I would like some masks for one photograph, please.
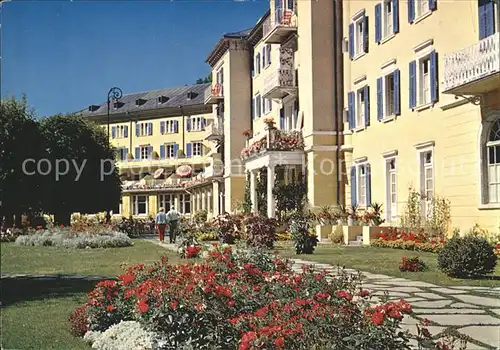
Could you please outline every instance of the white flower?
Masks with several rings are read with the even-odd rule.
[[[159,337],[155,333],[147,331],[136,321],[121,321],[120,323],[112,326],[102,333],[99,333],[94,339],[92,346],[93,349],[106,350],[148,350],[159,349]],[[91,334],[88,337],[86,333],[87,339],[90,339],[95,335]]]

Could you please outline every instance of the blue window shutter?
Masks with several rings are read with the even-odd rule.
[[[161,145],[160,146],[160,159],[165,159],[165,145],[163,144]]]
[[[356,206],[357,202],[357,196],[356,173],[356,167],[354,166],[352,166],[350,170],[350,174],[351,190],[351,206]]]
[[[354,25],[352,22],[349,26],[349,43],[348,41],[349,47],[349,55],[350,59],[353,59],[354,55]]]
[[[191,119],[189,116],[186,120],[186,129],[187,131],[191,131]]]
[[[135,150],[135,159],[138,160],[140,159],[140,147],[136,147]]]
[[[371,204],[371,168],[370,164],[366,164],[365,166],[366,176],[366,206],[370,206]]]
[[[113,126],[111,129],[111,136],[112,138],[116,138],[116,126]]]
[[[178,154],[178,146],[179,146],[178,144],[174,144],[173,147],[174,153],[174,157],[176,158]]]
[[[394,74],[394,113],[396,116],[401,114],[400,92],[401,91],[400,86],[400,70],[398,69],[396,70],[395,70],[393,74]]]
[[[364,105],[365,113],[365,126],[369,126],[370,124],[370,101],[369,86],[366,86],[364,89],[364,95],[365,101]]]
[[[395,34],[399,32],[399,0],[392,0],[392,4],[393,22],[393,33]]]
[[[416,107],[416,61],[411,61],[409,64],[409,108],[412,109]]]
[[[408,22],[412,24],[415,19],[415,0],[407,0],[408,6]]]
[[[160,134],[163,134],[161,135],[165,134],[165,121],[161,121],[160,124]]]
[[[190,143],[189,142],[186,146],[187,152],[186,150],[186,155],[187,157],[191,157],[192,153],[192,144]]]
[[[349,92],[348,95],[348,119],[349,129],[354,129],[355,127],[355,93],[353,92]]]
[[[294,6],[294,0],[288,0],[288,9],[293,10]]]
[[[268,59],[267,57],[268,64],[271,64],[271,47],[270,43],[267,47],[267,49]]]
[[[436,10],[437,4],[436,5],[436,0],[429,0],[428,2],[429,10],[432,11]]]
[[[369,43],[369,17],[365,15],[363,19],[363,48],[365,53],[368,53]]]
[[[267,58],[266,47],[268,46],[264,46],[262,49],[262,67],[264,68],[266,66],[267,62]]]
[[[284,113],[284,109],[283,106],[280,110],[280,129],[283,130],[284,130],[285,126],[285,118]]]
[[[495,19],[494,2],[491,0],[479,0],[478,14],[479,26],[479,39],[481,40],[485,38],[494,34],[495,32]]]
[[[383,118],[383,78],[381,78],[383,77],[377,78],[377,120],[381,121]]]
[[[380,2],[379,4],[375,5],[375,39],[376,43],[380,43],[382,36],[382,35],[381,14],[382,10]]]
[[[126,160],[127,160],[127,156],[129,152],[129,149],[128,148],[124,148],[123,151],[123,158],[121,159]]]
[[[178,121],[176,121],[178,120],[174,121],[174,133],[178,133]]]
[[[200,122],[201,130],[203,131],[205,128],[205,118],[202,117]]]
[[[148,146],[148,154],[147,158],[150,159],[152,155],[153,149],[153,147],[152,146]]]
[[[140,136],[140,125],[138,122],[136,125],[136,136]]]
[[[260,118],[261,116],[261,98],[259,95],[256,99],[256,105],[257,113],[257,117]]]
[[[128,126],[125,126],[124,129],[124,137],[127,138],[128,136]]]
[[[151,122],[148,123],[149,125],[148,135],[153,135],[153,123]]]
[[[430,54],[430,84],[431,102],[437,102],[438,98],[438,69],[437,54],[435,50],[433,50]]]

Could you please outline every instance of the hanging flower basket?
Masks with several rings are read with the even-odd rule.
[[[182,165],[178,167],[176,171],[176,175],[181,178],[186,178],[191,176],[192,174],[192,168],[188,165]]]

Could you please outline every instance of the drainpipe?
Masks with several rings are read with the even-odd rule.
[[[342,110],[343,100],[343,90],[342,59],[337,57],[343,53],[339,48],[342,41],[342,30],[339,30],[339,25],[342,26],[342,0],[333,0],[333,32],[334,54],[333,58],[334,64],[334,107],[335,119],[336,141],[337,148],[336,151],[337,185],[337,205],[341,205],[341,186],[340,151],[340,137],[341,127],[340,118],[343,118]]]
[[[182,104],[181,106],[180,104],[179,107],[181,112],[182,118],[182,139],[183,151],[182,149],[184,156],[185,154],[186,147],[185,140],[185,117]]]

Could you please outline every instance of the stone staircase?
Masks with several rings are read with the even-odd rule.
[[[349,242],[348,246],[361,246],[362,244],[362,236],[356,236],[356,240],[350,241]]]

